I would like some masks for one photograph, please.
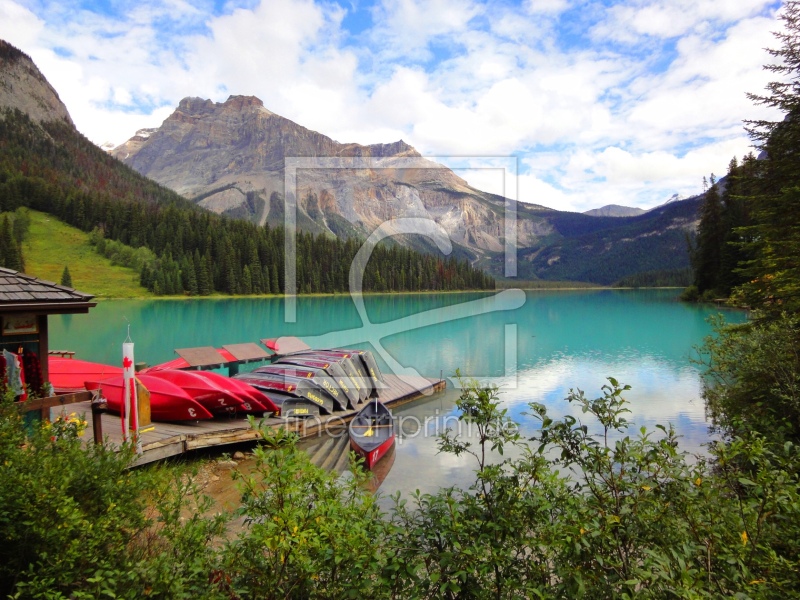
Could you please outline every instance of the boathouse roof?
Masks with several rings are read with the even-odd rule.
[[[95,306],[96,302],[91,301],[95,296],[48,281],[43,280],[9,269],[0,267],[0,313],[21,312],[41,314],[76,313],[86,313],[90,308]]]

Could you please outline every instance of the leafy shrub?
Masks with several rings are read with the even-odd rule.
[[[705,366],[707,383],[704,388],[704,395],[709,413],[717,427],[728,433],[738,434],[752,429],[777,441],[787,438],[797,442],[800,436],[800,323],[797,317],[785,314],[771,322],[727,325],[721,317],[713,319],[714,335],[707,338],[700,352],[699,362]]]
[[[431,598],[606,598],[795,597],[800,590],[796,577],[800,507],[795,463],[799,455],[792,443],[775,449],[757,434],[712,446],[709,460],[680,453],[674,429],[660,426],[657,436],[642,427],[634,437],[626,434],[624,391],[628,389],[611,378],[601,397],[590,400],[577,390],[566,399],[594,420],[588,426],[572,415],[553,421],[542,405],[531,405],[542,426],[534,447],[524,443],[522,458],[489,466],[483,463],[484,451],[499,440],[479,434],[475,454],[480,463],[476,484],[468,492],[449,488],[437,494],[412,496],[413,506],[398,496],[392,518],[398,532],[389,543],[399,559],[394,562],[402,597]],[[506,422],[495,389],[470,386],[459,404],[464,418],[480,421],[488,431]],[[446,435],[441,449],[458,453],[469,449]]]
[[[80,425],[75,417],[46,424],[27,438],[18,411],[9,397],[0,402],[0,582],[0,596],[19,598],[94,598],[103,597],[140,598],[149,595],[174,598],[213,597],[207,573],[213,568],[213,555],[205,551],[212,533],[220,534],[218,523],[197,517],[184,523],[178,514],[189,506],[187,486],[181,486],[169,469],[131,469],[134,456],[129,447],[115,448],[108,445],[85,445],[77,435]]]
[[[224,549],[224,578],[239,597],[266,599],[289,598],[365,598],[381,596],[382,583],[378,575],[383,561],[381,551],[387,532],[387,523],[382,520],[376,498],[362,488],[366,474],[354,466],[349,479],[339,480],[336,473],[328,473],[312,464],[307,453],[295,449],[296,435],[280,430],[276,434],[263,426],[260,431],[266,446],[255,449],[256,469],[250,476],[237,475],[243,495],[239,515],[245,519],[246,529]]]
[[[467,381],[458,404],[461,420],[473,427],[471,439],[449,431],[440,439],[440,451],[474,456],[477,467],[475,481],[469,489],[446,488],[434,494],[397,495],[388,514],[381,513],[377,499],[361,488],[366,475],[353,463],[349,477],[342,480],[315,467],[290,434],[260,429],[265,445],[257,449],[254,472],[237,474],[242,493],[241,533],[224,542],[225,516],[205,517],[211,508],[189,476],[178,477],[172,469],[132,469],[130,448],[119,452],[106,446],[83,447],[76,436],[52,436],[44,429],[26,440],[16,409],[7,401],[0,409],[0,582],[2,594],[20,598],[179,598],[274,599],[405,598],[435,599],[588,598],[787,598],[800,596],[800,483],[797,476],[798,450],[790,441],[779,445],[752,431],[710,445],[707,458],[682,454],[672,427],[628,433],[624,395],[628,387],[610,378],[597,399],[572,390],[567,399],[576,409],[559,420],[551,419],[543,405],[530,404],[542,427],[532,440],[522,440],[500,401],[498,390]],[[506,458],[508,446],[515,446],[514,458]]]

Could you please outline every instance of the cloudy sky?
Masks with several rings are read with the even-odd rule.
[[[731,158],[751,151],[742,119],[780,116],[753,106],[744,93],[762,91],[770,76],[761,67],[769,58],[763,49],[773,46],[780,1],[772,0],[230,0],[57,0],[0,0],[0,36],[29,54],[61,96],[79,130],[96,143],[122,143],[139,128],[158,126],[184,96],[197,96],[223,102],[230,94],[257,95],[270,110],[342,142],[378,143],[403,139],[428,157],[468,157],[476,168],[460,173],[477,186],[495,191],[502,185],[490,157],[516,157],[518,199],[566,210],[584,210],[612,203],[647,208],[660,204],[676,193],[686,196],[701,192],[703,175],[723,175]]]

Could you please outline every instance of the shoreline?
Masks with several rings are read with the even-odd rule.
[[[362,296],[430,295],[451,295],[472,293],[483,294],[492,294],[506,290],[517,289],[524,291],[601,291],[605,290],[616,291],[647,290],[681,290],[686,288],[678,286],[638,287],[614,287],[597,285],[577,286],[534,287],[522,285],[497,288],[490,290],[471,289],[461,290],[433,290],[415,291],[361,292]],[[183,301],[206,300],[253,299],[264,299],[285,298],[285,294],[245,294],[235,295],[211,294],[202,296],[176,295],[148,296],[95,296],[94,301],[136,300],[140,301],[149,300],[164,300]],[[349,292],[318,293],[293,294],[294,298],[334,297],[351,297]]]

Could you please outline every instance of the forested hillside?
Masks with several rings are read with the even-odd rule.
[[[259,227],[250,223],[218,216],[196,207],[181,196],[145,178],[100,150],[64,122],[49,122],[37,125],[21,112],[6,110],[0,120],[0,211],[11,211],[23,206],[49,213],[95,237],[150,250],[154,257],[140,266],[142,284],[157,294],[206,294],[217,292],[236,294],[280,293],[284,291],[284,229],[280,227]],[[364,291],[482,289],[495,287],[493,279],[463,261],[381,245],[374,250],[364,276]],[[302,293],[346,291],[350,262],[361,244],[355,240],[344,242],[327,237],[297,234],[297,290]]]
[[[687,239],[701,202],[700,198],[692,198],[660,207],[635,217],[593,217],[572,213],[559,213],[550,217],[556,231],[563,239],[545,241],[541,245],[520,250],[519,271],[521,277],[586,281],[609,285],[627,277],[654,271],[680,271],[688,268]]]

